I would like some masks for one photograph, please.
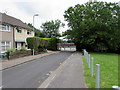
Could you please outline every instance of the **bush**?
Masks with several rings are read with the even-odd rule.
[[[20,50],[21,51],[25,51],[26,49],[23,45]]]
[[[38,37],[29,37],[26,39],[28,46],[28,48],[32,49],[36,49],[34,47],[34,42],[36,38],[40,38]]]
[[[8,50],[4,53],[6,53],[6,56],[9,60],[9,54],[12,53],[16,52],[16,50],[11,48],[10,49],[6,49]]]
[[[45,40],[41,38],[37,37],[29,37],[28,39],[27,37],[27,41],[26,39],[28,46],[28,48],[36,50],[34,51],[37,52],[37,53],[43,51],[44,49],[45,48],[46,48],[48,44],[48,40]]]
[[[57,49],[57,45],[58,39],[54,38],[46,38],[32,37],[28,37],[30,38],[26,38],[28,39],[26,40],[28,44],[28,48],[33,49],[36,51],[40,52],[46,50],[44,49],[52,50],[56,51]]]
[[[57,45],[58,39],[54,38],[42,38],[42,39],[50,41],[48,43],[47,49],[56,51],[57,49]]]
[[[16,52],[16,50],[12,48],[8,49],[7,49],[6,53],[12,53]]]

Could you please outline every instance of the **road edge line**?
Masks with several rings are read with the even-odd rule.
[[[54,78],[58,75],[59,75],[65,65],[70,58],[72,55],[73,57],[73,55],[75,52],[69,56],[57,69],[44,81],[38,88],[43,88],[47,88]],[[38,89],[38,90],[39,90],[40,89]]]

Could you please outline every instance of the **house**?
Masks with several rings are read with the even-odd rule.
[[[28,25],[24,23],[20,20],[8,15],[4,13],[0,13],[0,52],[4,52],[8,49],[10,48],[19,49],[23,46],[25,47],[27,45],[26,40],[27,37],[32,37],[34,36],[34,32]]]

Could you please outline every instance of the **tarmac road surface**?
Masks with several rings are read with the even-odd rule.
[[[2,71],[2,87],[5,88],[36,88],[42,84],[42,82],[46,80],[53,71],[57,69],[60,65],[62,63],[74,52],[70,52],[64,51],[65,52],[61,52],[46,56],[32,61],[24,63],[14,67],[7,69]]]

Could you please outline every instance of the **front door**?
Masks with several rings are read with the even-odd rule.
[[[18,50],[21,49],[22,45],[20,42],[17,42],[17,48]]]

